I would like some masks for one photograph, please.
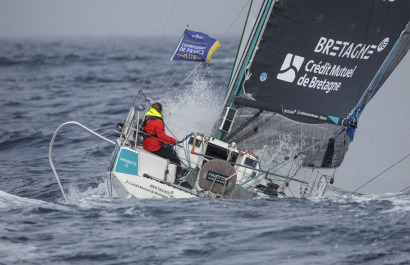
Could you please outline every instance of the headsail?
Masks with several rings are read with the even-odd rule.
[[[230,141],[241,141],[241,146],[248,144],[257,149],[266,144],[277,149],[280,139],[279,134],[285,134],[290,142],[299,146],[299,151],[304,151],[305,165],[319,167],[338,167],[342,161],[350,141],[345,132],[345,127],[353,127],[363,109],[409,49],[408,25],[410,18],[410,2],[405,0],[388,1],[376,0],[359,1],[353,0],[311,0],[281,0],[279,1],[263,1],[258,18],[260,22],[254,24],[255,32],[249,46],[243,53],[243,65],[236,65],[238,74],[230,83],[231,88],[227,96],[227,107],[238,109],[235,124],[230,132],[219,132],[218,137]],[[279,113],[281,117],[272,113]]]

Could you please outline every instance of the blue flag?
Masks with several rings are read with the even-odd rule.
[[[180,42],[175,51],[171,59],[172,60],[177,60],[200,61],[211,61],[212,53],[220,47],[219,41],[210,37],[206,34],[199,32],[197,32],[186,29],[182,37]]]

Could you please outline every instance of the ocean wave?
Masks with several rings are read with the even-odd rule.
[[[1,190],[0,191],[0,207],[2,208],[6,208],[18,206],[35,205],[45,204],[45,202],[40,200],[25,198],[27,197],[21,197],[14,195],[8,193]]]
[[[364,210],[361,212],[367,214],[367,210],[364,209],[367,208],[371,209],[375,207],[383,213],[391,213],[401,211],[406,211],[410,212],[410,192],[400,192],[396,193],[375,194],[365,195],[355,195],[351,194],[347,195],[337,195],[327,196],[321,197],[309,198],[308,199],[315,203],[339,206],[346,207],[344,206],[353,207],[358,211]]]
[[[17,149],[22,146],[27,147],[38,147],[43,145],[48,144],[51,138],[49,138],[50,136],[45,135],[42,133],[38,131],[34,132],[7,132],[2,135],[2,138],[0,142],[0,151],[3,151],[13,149]]]
[[[11,58],[0,56],[0,66],[12,66],[17,65],[23,63],[21,60],[16,60]]]
[[[11,56],[0,56],[0,67],[12,67],[16,66],[25,67],[52,66],[68,66],[74,64],[86,64],[93,63],[104,64],[130,62],[146,61],[148,58],[147,56],[125,55],[116,56],[110,57],[106,57],[102,55],[84,54],[77,54],[72,53],[64,55],[58,54],[59,55],[37,54],[33,55],[17,56],[9,55]]]

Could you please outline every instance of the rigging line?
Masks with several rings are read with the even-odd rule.
[[[174,73],[164,85],[162,88],[163,89],[165,89],[165,87],[173,78],[180,69],[185,63],[187,61],[183,61],[176,71]]]
[[[221,37],[220,40],[222,41],[228,32],[236,21],[241,15],[242,13],[248,5],[249,4],[251,0],[248,0],[246,4],[243,7],[231,24],[224,33]]]
[[[172,60],[169,60],[167,64],[166,68],[161,77],[157,85],[156,86],[157,89],[159,87],[162,80],[164,76],[167,71]],[[200,0],[198,0],[198,2],[191,17],[188,22],[188,26],[190,24],[199,7],[200,3],[201,3]]]
[[[195,71],[203,62],[200,62],[190,73],[176,89],[168,96],[165,100],[169,99],[182,85]],[[230,29],[234,23],[239,17],[247,5],[247,3],[242,9],[238,15],[237,16],[232,23],[225,32],[221,38],[221,42],[222,40],[226,34]],[[248,0],[249,3],[250,0]]]
[[[166,72],[167,72],[171,62],[171,60],[169,60],[167,64],[166,68],[163,73],[160,79],[155,87],[157,89],[159,86]]]
[[[176,143],[176,144],[174,145],[179,147],[190,154],[191,152],[191,150],[187,148],[184,147],[183,144]],[[168,147],[172,148],[174,147],[170,147],[174,144],[170,144],[164,141],[157,137],[153,136],[149,138],[151,138],[156,139],[168,146]],[[139,133],[138,135],[139,135],[143,136]],[[185,158],[184,160],[186,160]]]
[[[184,131],[188,132],[192,132],[193,131],[185,128],[187,127],[182,127],[172,123],[167,123],[173,127],[175,127]],[[168,128],[167,128],[168,130],[170,129]]]
[[[307,183],[306,188],[309,188],[309,184],[311,184],[312,176],[315,169],[315,168],[313,165],[311,173],[309,177],[308,184]]]
[[[195,9],[194,10],[194,11],[190,18],[188,22],[188,26],[190,24],[199,7],[201,2],[199,1],[201,0],[198,0],[198,2]]]
[[[203,62],[200,62],[190,73],[181,83],[178,87],[174,89],[174,90],[168,97],[164,99],[165,101],[169,99],[185,82],[196,70]]]
[[[233,141],[232,142],[238,143],[237,144],[250,137],[256,134],[257,132],[257,130],[252,130],[254,131],[251,131],[247,133],[240,138],[237,139]]]
[[[213,28],[212,29],[221,27],[221,25],[227,25],[227,22],[224,22],[224,19],[227,19],[230,13],[227,12],[235,11],[234,14],[236,14],[236,12],[233,8],[239,5],[234,6],[234,1],[238,2],[238,0],[225,0],[224,2],[227,7],[222,13],[220,16],[213,16],[212,20],[208,22],[209,26],[209,28]],[[222,33],[222,32],[218,35],[218,40],[219,38],[219,37]],[[241,0],[242,3],[243,0]],[[231,19],[228,20],[231,21]]]
[[[288,189],[294,198],[295,197],[296,197],[292,191],[289,186],[286,186],[287,189],[288,187]],[[283,190],[283,192],[284,192],[284,191]]]
[[[145,95],[142,91],[143,90],[139,90],[139,91],[132,105],[134,105],[136,101],[139,94],[141,93],[145,99],[148,103],[150,105],[152,105],[150,101]],[[175,139],[176,139],[175,135],[172,132],[164,122],[164,127],[170,132]]]
[[[149,66],[146,72],[145,76],[141,85],[141,89],[142,88],[144,84],[149,71],[152,65],[152,63],[155,57],[160,43],[164,35],[165,30],[168,24],[174,9],[176,2],[176,0],[174,0],[174,2],[171,10],[167,19],[166,24],[165,24],[162,32],[161,35],[160,39],[157,43],[157,45]]]
[[[355,193],[359,195],[367,195],[367,194],[359,192],[357,192],[347,189],[333,185],[331,186],[334,188],[339,189],[343,191],[345,191],[351,193]]]
[[[223,106],[225,106],[228,98],[227,95],[229,94],[230,88],[234,86],[231,82],[233,78],[237,75],[237,71],[235,69],[235,65],[237,65],[237,60],[239,65],[242,60],[240,58],[239,61],[238,61],[238,56],[240,51],[240,47],[242,46],[242,40],[243,42],[246,26],[248,22],[249,17],[252,5],[253,5],[253,0],[252,0],[249,7],[247,15],[245,21],[244,25],[245,25],[242,30],[241,38],[240,38],[238,47],[237,49],[235,58],[227,86],[226,89],[224,97],[225,100],[224,101]]]
[[[275,172],[271,170],[275,169],[274,168],[279,166],[282,165],[279,169],[282,167],[286,165],[291,162],[293,163],[293,160],[297,158],[298,157],[294,157],[293,159],[286,159],[278,163],[265,171],[268,172]],[[255,177],[249,179],[242,184],[247,184],[248,182],[253,181],[256,183],[257,181],[261,181],[258,179],[265,176],[266,175],[262,173],[260,173],[255,176]],[[294,180],[294,176],[292,176],[292,180]],[[278,170],[278,169],[276,170],[277,172]]]
[[[299,170],[302,166],[301,164],[299,168],[299,169],[296,170],[296,171],[290,179],[286,179],[288,180],[284,183],[288,182],[286,183],[289,183],[293,180]],[[289,169],[287,176],[289,178],[291,171],[293,167],[294,163],[296,159],[294,159],[293,158],[292,163]]]
[[[141,94],[142,94],[145,99],[148,103],[150,105],[152,105],[150,101],[145,95],[142,91],[143,90],[139,90],[139,91],[132,104],[133,107],[140,93]],[[172,132],[164,122],[164,127],[170,132],[175,139],[176,139],[175,135]],[[140,124],[137,123],[139,127]],[[145,114],[144,115],[145,117]]]
[[[241,137],[235,140],[233,140],[237,143],[238,143],[254,135],[258,132],[259,128],[265,124],[273,117],[277,114],[276,113],[272,113],[274,114],[270,116],[264,120],[259,122],[259,123],[252,128],[246,133]],[[260,114],[261,117],[264,114]],[[226,142],[229,139],[225,139]],[[236,129],[239,130],[239,129],[240,128]]]
[[[315,168],[315,162],[312,162],[316,160],[317,160],[320,153],[326,146],[327,148],[327,144],[323,144],[316,152],[309,157],[306,157],[306,161],[312,163],[313,163],[313,164]]]
[[[252,43],[252,47],[249,49],[249,53],[247,56],[246,63],[244,64],[244,68],[240,77],[236,90],[233,95],[238,95],[242,92],[240,91],[238,91],[240,86],[241,86],[242,80],[245,74],[246,70],[246,69],[254,51],[254,49],[258,41],[260,33],[263,27],[263,25],[265,22],[266,17],[269,12],[270,6],[272,2],[273,1],[269,1],[265,7],[264,11],[263,12],[263,16],[259,22],[258,29],[254,36],[254,39]],[[230,107],[232,107],[233,106],[233,102],[231,102]]]
[[[301,153],[303,153],[307,151],[317,145],[321,143],[324,143],[324,141],[328,140],[333,137],[336,136],[336,137],[340,135],[344,130],[344,128],[340,129],[339,131],[335,131],[333,134],[328,137],[321,140],[309,147],[301,151]]]
[[[279,166],[282,165],[281,168],[290,162],[294,163],[292,161],[298,158],[300,154],[302,154],[308,150],[319,144],[320,144],[336,135],[341,133],[343,130],[343,129],[339,132],[336,131],[336,132],[328,137],[321,140],[315,144],[306,149],[301,151],[301,152],[291,156],[290,155],[291,159],[285,159],[274,165],[267,170],[270,171]],[[325,147],[322,147],[317,151],[316,156],[317,158],[318,154],[318,153]],[[295,177],[296,174],[295,173],[292,177],[292,178]],[[313,160],[313,156],[312,155],[312,159],[311,162]]]
[[[410,186],[408,186],[408,187],[400,191],[400,192],[404,192],[406,190],[410,188]]]
[[[335,168],[335,169],[332,176],[332,177],[334,181],[334,178],[337,168]]]
[[[150,105],[152,105],[150,101],[145,95],[142,91],[143,90],[140,90],[137,95],[134,101],[133,106],[139,94],[141,93],[149,104]],[[175,139],[177,138],[175,136],[165,123],[164,122],[164,127],[170,132]]]
[[[303,179],[304,182],[307,177],[307,173],[305,173]],[[300,186],[302,189],[302,182]],[[306,188],[307,186],[309,183],[309,181],[307,185],[306,183]],[[300,169],[300,168],[299,167],[299,169]],[[313,171],[313,170],[312,169],[312,171]]]
[[[355,192],[369,183],[378,177],[392,168],[401,162],[405,159],[410,156],[410,153],[404,157],[386,169],[382,172],[377,175],[355,190],[352,192]]]
[[[262,109],[260,110],[248,120],[244,123],[235,131],[230,134],[224,141],[228,141],[243,129],[248,125],[254,120],[259,117],[259,116],[263,111]]]
[[[281,161],[267,170],[269,172],[280,165],[284,166],[285,165],[290,162],[298,158],[299,155],[303,153],[317,145],[324,142],[326,140],[331,138],[335,135],[339,134],[345,129],[341,129],[338,133],[337,130],[335,133],[311,146],[308,148],[295,155],[289,156],[292,158],[290,159],[285,159]],[[260,177],[260,175],[255,176],[258,177]],[[293,178],[295,175],[291,177]],[[324,147],[320,148],[321,149]],[[318,152],[320,151],[319,149]]]
[[[316,177],[315,177],[310,189],[310,191],[308,197],[311,197],[313,190],[316,184],[317,179],[319,174],[319,171],[317,171]]]

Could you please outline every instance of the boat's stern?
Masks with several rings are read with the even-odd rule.
[[[134,149],[117,145],[115,150],[107,173],[108,177],[111,181],[111,186],[116,190],[117,194],[121,197],[152,198],[171,198],[173,197],[182,198],[197,197],[194,193],[190,192],[182,187],[177,187],[174,183],[175,179],[176,165],[170,163],[169,160],[162,158],[141,148]]]

